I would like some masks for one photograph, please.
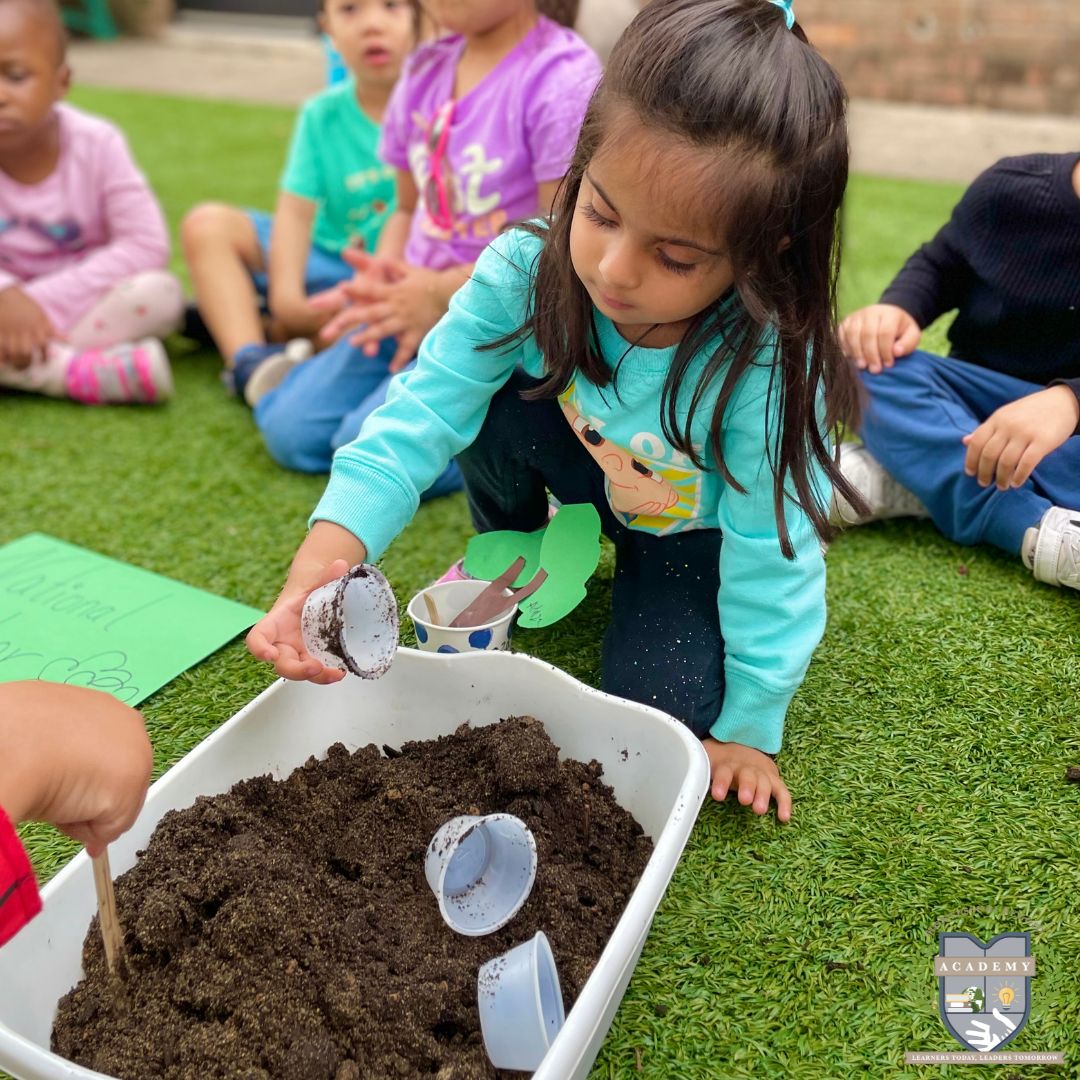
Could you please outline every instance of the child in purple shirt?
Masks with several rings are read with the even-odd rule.
[[[322,302],[342,309],[322,331],[329,341],[344,334],[331,348],[294,368],[280,385],[256,403],[255,417],[273,457],[286,467],[312,472],[328,471],[334,450],[354,439],[367,415],[384,400],[389,377],[412,361],[422,336],[444,315],[452,295],[468,278],[479,252],[509,223],[546,213],[570,160],[584,113],[601,71],[597,56],[573,31],[538,13],[537,0],[424,0],[425,13],[447,34],[413,52],[395,89],[384,120],[380,157],[398,169],[398,209],[383,229],[375,255],[347,253],[357,277],[327,294]],[[462,482],[453,462],[426,496],[457,490]]]
[[[63,28],[53,0],[5,0],[0,5],[0,80],[3,84],[0,113],[0,385],[89,403],[162,401],[172,394],[171,374],[160,338],[176,326],[183,306],[179,282],[164,270],[170,253],[166,228],[158,203],[131,156],[121,132],[106,121],[59,103],[70,83]]]

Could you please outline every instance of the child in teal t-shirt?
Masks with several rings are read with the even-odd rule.
[[[345,82],[327,89],[308,100],[300,111],[279,189],[315,204],[315,215],[311,235],[312,246],[344,267],[340,254],[345,247],[355,245],[373,252],[383,225],[395,207],[396,170],[379,162],[377,154],[381,127],[365,113],[358,103],[356,81],[351,77]],[[269,215],[251,211],[251,220],[269,219]]]
[[[396,171],[380,164],[377,154],[382,116],[404,58],[414,42],[414,13],[408,0],[325,0],[318,20],[351,71],[351,78],[310,98],[300,110],[282,177],[274,216],[217,203],[199,204],[184,219],[180,232],[201,318],[225,361],[225,383],[252,402],[281,380],[293,364],[312,354],[310,341],[328,317],[307,305],[309,295],[332,287],[354,274],[341,255],[349,247],[374,250],[382,226],[394,209]]]

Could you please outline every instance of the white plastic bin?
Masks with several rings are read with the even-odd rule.
[[[169,810],[189,806],[197,796],[226,792],[236,781],[268,772],[280,777],[339,740],[351,749],[371,743],[393,745],[450,734],[465,720],[481,726],[511,715],[532,715],[541,720],[564,757],[599,760],[620,804],[632,812],[655,843],[654,852],[613,933],[535,1077],[539,1080],[584,1079],[595,1059],[636,964],[655,911],[673,873],[708,787],[708,757],[688,729],[660,712],[594,691],[552,666],[520,654],[486,652],[448,657],[400,648],[388,674],[376,682],[350,677],[329,687],[279,681],[230,719],[153,785],[137,825],[110,848],[111,866],[117,876],[130,868],[161,817]],[[96,906],[90,859],[82,852],[43,889],[44,912],[0,951],[0,1067],[20,1080],[86,1080],[103,1075],[72,1064],[48,1051],[57,1001],[81,978],[81,945]]]

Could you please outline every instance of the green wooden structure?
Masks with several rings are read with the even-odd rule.
[[[69,0],[63,4],[61,9],[64,23],[68,30],[86,34],[97,39],[112,39],[118,36],[117,26],[108,5],[107,0]]]

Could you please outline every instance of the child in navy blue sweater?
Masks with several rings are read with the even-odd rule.
[[[834,497],[833,522],[845,525],[894,516],[929,516],[944,534],[961,544],[989,543],[1020,556],[1039,581],[1080,590],[1080,153],[1030,155],[1000,161],[975,180],[939,233],[909,259],[878,303],[847,316],[840,328],[841,344],[860,370],[870,399],[860,432],[864,445],[846,444],[841,448],[842,471],[867,500],[871,513],[860,517],[843,497]],[[923,329],[952,308],[959,311],[949,331],[950,356],[941,358],[916,349]]]

